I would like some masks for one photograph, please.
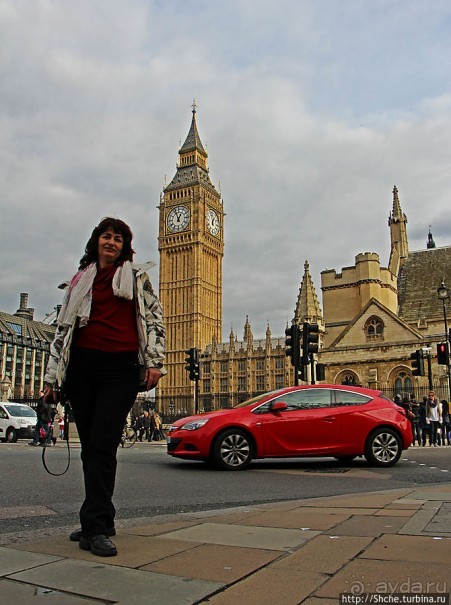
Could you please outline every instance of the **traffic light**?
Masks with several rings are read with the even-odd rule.
[[[302,357],[302,365],[308,365],[310,361],[310,354],[316,353],[318,352],[319,330],[319,324],[311,324],[306,321],[303,325]]]
[[[438,343],[437,346],[437,360],[438,364],[443,365],[448,365],[449,361],[449,357],[447,343]]]
[[[197,348],[191,348],[185,351],[188,356],[185,358],[186,364],[185,369],[189,372],[189,376],[190,380],[195,381],[199,380],[201,371],[199,357]]]
[[[297,371],[298,379],[302,381],[306,381],[307,379],[306,366],[301,365],[298,369]]]
[[[423,352],[421,349],[416,351],[410,355],[412,371],[413,376],[424,376],[425,374],[424,367]]]
[[[316,366],[316,380],[321,381],[325,380],[325,365],[321,363],[317,363]]]
[[[285,343],[286,347],[285,354],[291,358],[291,363],[295,368],[299,368],[300,362],[300,329],[298,324],[293,324],[288,328],[286,328],[285,332],[286,336]]]

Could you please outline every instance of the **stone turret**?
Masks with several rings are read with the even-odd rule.
[[[309,269],[309,264],[307,259],[304,264],[304,273],[301,284],[295,309],[294,322],[300,325],[305,322],[322,324],[323,319],[317,295]]]
[[[397,186],[394,186],[393,191],[393,207],[388,220],[388,224],[390,228],[391,246],[391,250],[389,264],[389,269],[396,277],[399,271],[400,263],[409,256],[409,250],[406,224],[407,226],[407,217],[402,211],[399,199]]]
[[[436,245],[432,235],[431,228],[431,226],[429,226],[429,229],[427,243],[427,249],[432,249],[436,248]]]

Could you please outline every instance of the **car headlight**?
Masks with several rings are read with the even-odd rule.
[[[20,419],[20,424],[26,425],[27,423],[28,425],[28,421],[25,419]]]
[[[196,430],[204,426],[209,420],[209,418],[205,418],[197,420],[191,421],[177,428],[192,431]]]

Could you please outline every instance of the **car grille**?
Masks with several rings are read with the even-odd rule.
[[[167,451],[170,452],[174,451],[177,447],[181,441],[181,439],[176,439],[172,437],[171,438],[171,442],[167,444]]]

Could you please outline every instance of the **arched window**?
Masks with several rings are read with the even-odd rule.
[[[365,331],[367,340],[372,341],[379,341],[383,340],[384,336],[384,325],[381,319],[375,316],[369,318],[365,325]]]
[[[407,394],[413,393],[413,385],[411,376],[407,372],[402,370],[398,372],[395,376],[394,383],[394,390],[395,394],[399,394],[402,397]]]
[[[358,377],[351,371],[343,371],[338,377],[337,384],[347,385],[352,386],[358,386],[359,384]]]

